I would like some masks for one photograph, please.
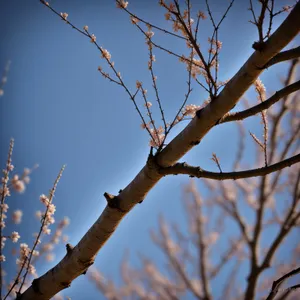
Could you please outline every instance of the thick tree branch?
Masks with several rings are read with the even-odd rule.
[[[294,156],[269,166],[261,168],[248,170],[244,171],[228,172],[212,172],[204,170],[199,167],[191,166],[186,163],[178,163],[170,167],[160,169],[160,173],[164,175],[171,175],[184,174],[189,175],[192,177],[203,178],[207,178],[217,180],[236,179],[253,177],[260,176],[264,176],[268,174],[282,169],[290,166],[299,162],[300,162],[300,153]]]
[[[120,193],[117,198],[119,207],[115,208],[107,205],[100,216],[78,243],[59,263],[39,278],[35,279],[33,283],[19,298],[23,300],[30,299],[42,300],[49,299],[63,289],[69,286],[73,280],[86,271],[93,261],[99,251],[112,235],[123,218],[135,205],[143,200],[149,192],[163,176],[159,171],[155,164],[148,162],[131,182]],[[216,123],[234,106],[253,83],[263,70],[262,67],[266,64],[292,40],[293,40],[300,30],[300,2],[298,2],[285,20],[264,44],[261,51],[255,51],[231,80],[226,85],[217,98],[215,99],[199,112],[195,118],[157,155],[156,159],[159,165],[163,167],[168,167],[173,165],[185,154],[201,141],[201,140]]]
[[[283,51],[274,56],[264,67],[265,68],[267,68],[275,64],[285,61],[298,58],[300,57],[300,46],[286,51]]]
[[[300,90],[300,80],[276,92],[275,93],[275,94],[265,101],[255,106],[240,112],[229,113],[222,118],[219,123],[231,122],[232,121],[242,120],[246,118],[257,114],[267,109],[277,102],[282,98],[298,90]]]

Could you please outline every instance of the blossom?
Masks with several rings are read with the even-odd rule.
[[[266,89],[264,85],[260,79],[258,77],[254,83],[255,89],[258,94],[258,97],[257,97],[260,102],[261,100],[261,102],[266,100]]]
[[[25,184],[29,184],[30,180],[30,177],[29,176],[25,176],[23,179],[23,181]]]
[[[171,15],[168,11],[165,15],[165,19],[168,20],[172,19],[171,18]]]
[[[44,225],[42,230],[44,234],[50,235],[51,231],[51,229],[50,229],[45,226]]]
[[[140,81],[136,81],[136,87],[137,89],[141,88],[142,84]]]
[[[254,83],[256,91],[261,94],[261,93],[265,93],[266,91],[266,89],[264,85],[260,79],[258,77]]]
[[[26,243],[21,243],[20,246],[20,256],[22,261],[26,256],[27,258],[30,252],[30,249]],[[18,262],[17,263],[18,265]]]
[[[56,230],[55,235],[55,236],[60,237],[62,234],[62,230],[58,230],[60,229]]]
[[[39,209],[37,212],[36,210],[35,216],[39,219],[41,219],[43,215],[43,214]]]
[[[145,107],[149,108],[153,105],[152,104],[151,102],[147,102],[143,105],[145,105]]]
[[[140,20],[135,17],[131,16],[130,18],[131,20],[132,25],[133,24],[137,24],[139,21]]]
[[[149,30],[145,33],[146,35],[149,39],[153,37],[154,36],[154,32],[150,30]]]
[[[65,234],[62,238],[62,240],[65,244],[68,240],[70,238],[66,235]]]
[[[203,13],[205,12],[199,11],[197,15],[199,18],[204,20],[205,18],[206,20],[206,15]]]
[[[108,50],[105,49],[101,47],[100,50],[101,48],[102,57],[108,60],[112,59],[111,58],[111,55]]]
[[[59,237],[54,237],[53,239],[53,243],[56,244],[60,243],[59,242]]]
[[[93,33],[91,36],[91,41],[90,39],[91,43],[95,43],[96,41],[96,37]]]
[[[28,266],[28,273],[34,275],[34,276],[37,275],[35,267],[31,264]]]
[[[62,225],[64,226],[68,226],[70,223],[70,219],[68,217],[64,217],[64,219],[62,221]]]
[[[189,104],[191,105],[186,105],[183,112],[183,115],[189,115],[193,117],[194,117],[196,113],[201,107],[202,106],[193,105],[195,104]]]
[[[156,129],[150,128],[149,130],[151,137],[151,141],[150,139],[149,145],[152,147],[156,147],[154,148],[161,146],[164,140],[165,136],[166,135],[162,132],[164,131],[161,125],[160,127],[155,130]]]
[[[12,215],[12,219],[15,224],[20,224],[22,219],[23,212],[20,210],[15,210]]]
[[[48,207],[47,216],[48,214],[50,218],[50,215],[54,214],[54,213],[56,210],[56,206],[55,205],[51,203],[51,204],[48,205]]]
[[[60,13],[60,14],[63,20],[64,19],[66,22],[67,20],[68,14],[66,13]]]
[[[19,233],[15,231],[11,233],[11,236],[10,236],[13,243],[16,243],[20,237]]]
[[[31,172],[29,168],[24,168],[23,175],[24,176],[26,176],[30,174]]]
[[[49,262],[53,261],[55,257],[54,254],[48,253],[50,254],[45,255],[47,256],[45,257],[48,262]]]
[[[17,181],[12,180],[12,185],[15,190],[20,193],[24,192],[25,190],[25,185],[24,181],[20,180],[15,180]]]
[[[0,255],[0,261],[2,262],[6,261],[6,259],[4,255]]]
[[[88,31],[88,26],[86,25],[82,28],[86,31]]]
[[[208,42],[214,46],[218,49],[221,49],[222,45],[222,42],[221,41],[209,38],[208,37]]]
[[[3,249],[5,245],[5,241],[8,239],[6,237],[2,237],[1,242],[1,248]]]
[[[2,207],[2,212],[5,212],[3,213],[7,212],[9,207],[8,206],[6,203],[2,203],[4,204],[0,204],[0,207]]]
[[[49,204],[49,200],[47,196],[43,194],[40,196],[40,200],[43,204],[48,205]]]
[[[222,42],[218,40],[217,39],[216,44],[217,49],[221,49],[222,45]]]
[[[142,129],[146,129],[149,125],[149,124],[142,123],[141,126]]]
[[[127,8],[128,4],[128,2],[123,0],[118,0],[117,3],[117,8],[123,8],[123,9]]]
[[[14,165],[12,165],[11,163],[7,165],[7,170],[9,171],[13,171],[14,167]]]
[[[3,188],[0,188],[0,194],[3,194],[4,197],[10,196],[10,191],[8,187],[6,185],[3,190]]]
[[[54,247],[52,244],[48,243],[46,244],[44,244],[42,248],[44,252],[45,251],[52,251]]]

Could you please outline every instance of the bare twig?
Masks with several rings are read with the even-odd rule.
[[[300,162],[300,154],[289,158],[277,163],[262,168],[243,171],[231,172],[225,172],[219,173],[207,171],[198,167],[191,166],[185,163],[178,163],[170,167],[160,169],[160,173],[163,175],[170,175],[184,174],[189,175],[192,177],[203,178],[207,178],[217,180],[236,179],[253,177],[258,176],[263,176],[290,166],[299,162]]]

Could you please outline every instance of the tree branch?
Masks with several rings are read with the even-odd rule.
[[[199,167],[191,166],[186,163],[178,163],[170,167],[165,168],[161,168],[160,174],[165,175],[171,175],[184,174],[189,175],[192,177],[203,178],[207,178],[217,180],[236,179],[252,177],[260,176],[264,176],[268,174],[282,169],[290,166],[299,162],[300,162],[300,153],[294,156],[269,166],[261,168],[243,171],[231,172],[212,172],[204,170]]]
[[[271,291],[266,300],[270,300],[274,299],[276,295],[278,292],[278,290],[282,283],[287,279],[300,273],[300,267],[296,269],[295,269],[281,277],[278,280],[274,281],[272,286]],[[299,288],[299,285],[295,285],[297,286],[290,287],[294,289]]]
[[[107,205],[99,217],[75,247],[55,266],[42,276],[34,280],[32,284],[19,298],[23,300],[30,299],[42,300],[49,299],[63,289],[69,286],[73,280],[86,271],[94,260],[97,254],[115,231],[120,222],[133,207],[144,199],[148,193],[159,181],[163,177],[156,165],[148,162],[128,185],[119,194],[116,198],[117,208]],[[298,2],[288,16],[278,28],[264,44],[262,51],[255,51],[240,69],[226,85],[217,98],[212,101],[204,108],[197,115],[156,157],[158,164],[163,167],[168,167],[173,165],[199,142],[217,122],[221,118],[234,106],[253,83],[263,70],[262,67],[267,63],[299,33],[300,27],[300,2]]]
[[[263,68],[267,68],[275,64],[285,61],[298,58],[300,57],[300,46],[286,51],[283,51],[274,56]]]
[[[229,113],[222,118],[219,123],[219,124],[233,121],[242,120],[246,118],[257,114],[267,109],[277,102],[282,98],[298,90],[300,90],[300,80],[280,90],[275,92],[275,94],[265,101],[255,106],[245,110],[239,112]]]

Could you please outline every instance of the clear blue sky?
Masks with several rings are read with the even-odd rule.
[[[39,195],[48,192],[62,165],[67,165],[53,201],[57,207],[55,218],[59,220],[66,215],[72,220],[68,230],[71,244],[76,244],[97,218],[105,206],[104,192],[115,194],[129,183],[145,163],[149,150],[147,133],[140,128],[140,119],[128,97],[122,89],[104,79],[97,70],[98,65],[106,66],[95,46],[86,38],[73,30],[36,0],[24,1],[1,1],[0,3],[0,72],[4,69],[7,59],[12,61],[4,96],[0,98],[1,132],[0,162],[4,166],[10,138],[15,138],[13,162],[18,172],[37,163],[41,166],[31,175],[32,180],[24,195],[15,195],[8,200],[11,208],[21,208],[24,212],[24,228],[19,229],[23,241],[30,245],[31,234],[36,231],[39,224],[33,217],[35,210],[40,209]],[[49,2],[60,12],[68,12],[69,20],[81,28],[88,24],[90,32],[95,34],[100,45],[109,50],[117,68],[130,87],[134,87],[137,79],[143,82],[152,97],[150,76],[147,70],[147,50],[143,37],[130,22],[127,14],[115,7],[114,1],[92,1],[67,0]],[[183,215],[180,200],[183,184],[189,182],[187,178],[176,176],[162,179],[150,193],[142,205],[138,205],[125,219],[114,235],[103,248],[97,258],[96,265],[111,278],[118,278],[119,264],[125,249],[130,249],[133,265],[139,261],[134,257],[138,252],[161,262],[159,251],[153,246],[148,233],[150,228],[157,228],[158,214],[163,214],[167,220],[183,224]],[[257,36],[255,28],[248,21],[251,17],[247,1],[237,1],[225,21],[220,33],[220,39],[223,43],[220,74],[221,80],[230,79],[252,52],[251,46]],[[192,150],[184,159],[190,163],[212,170],[217,168],[210,159],[213,151],[219,156],[224,170],[230,170],[233,155],[237,150],[237,129],[235,125],[224,125],[215,129],[206,136],[198,147]],[[155,65],[163,104],[169,121],[174,115],[186,92],[186,67],[173,58],[154,49],[157,61]],[[164,12],[155,1],[143,1],[131,0],[128,7],[138,15],[158,25],[164,24]],[[83,299],[88,287],[91,299],[100,299],[93,286],[81,275],[64,294],[74,299]],[[269,92],[279,89],[271,82],[277,82],[278,76],[287,66],[283,65],[266,72],[262,78]],[[64,245],[58,245],[55,261],[38,267],[39,276],[59,261],[65,253]],[[166,42],[178,52],[185,51],[185,45],[175,40],[165,39],[155,31],[158,42]],[[260,118],[253,118],[247,122],[247,128],[260,136],[261,132]],[[199,105],[208,97],[202,90],[196,89],[189,102]],[[224,11],[228,1],[213,1],[212,9],[217,16]],[[201,43],[205,44],[209,34],[206,20],[200,28]],[[250,154],[255,146],[251,142],[248,158],[253,159]],[[230,137],[230,142],[224,148],[224,138]],[[275,23],[276,26],[283,16],[279,16]],[[179,125],[174,134],[180,130]]]

